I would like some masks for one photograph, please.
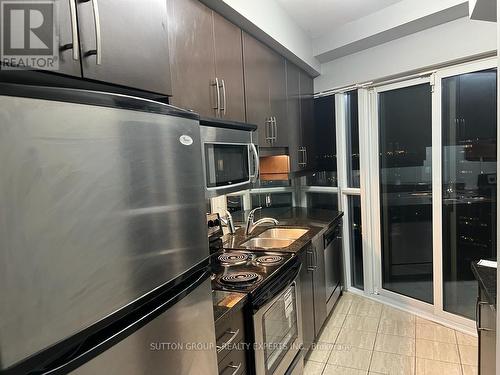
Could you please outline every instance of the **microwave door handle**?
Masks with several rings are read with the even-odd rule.
[[[250,147],[255,161],[254,167],[254,171],[252,175],[250,175],[251,181],[253,183],[257,182],[259,176],[260,166],[260,162],[258,153],[256,147],[254,143],[250,143]]]

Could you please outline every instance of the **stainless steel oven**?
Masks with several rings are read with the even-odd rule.
[[[251,188],[252,184],[257,181],[259,173],[259,158],[256,146],[252,143],[252,135],[256,127],[248,124],[223,121],[202,119],[200,120],[201,128],[202,154],[204,169],[206,193],[207,197],[212,197]]]
[[[254,350],[256,375],[283,375],[292,367],[298,367],[294,361],[300,353],[303,344],[300,303],[300,287],[298,277],[301,265],[298,261],[294,266],[290,267],[287,272],[276,278],[259,297],[254,300],[253,304]]]

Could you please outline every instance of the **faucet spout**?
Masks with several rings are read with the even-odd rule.
[[[258,208],[253,209],[249,214],[246,227],[246,235],[250,235],[258,225],[269,223],[269,224],[278,225],[279,221],[273,218],[262,218],[256,221],[254,221],[255,212],[261,209],[262,209],[262,207],[258,207]]]

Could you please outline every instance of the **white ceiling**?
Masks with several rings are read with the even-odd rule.
[[[299,25],[312,38],[316,38],[345,24],[363,17],[401,1],[403,0],[276,0],[281,6]]]

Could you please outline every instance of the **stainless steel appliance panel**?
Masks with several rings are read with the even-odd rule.
[[[0,286],[0,362],[4,368],[42,349],[83,329],[176,277],[208,257],[208,252],[199,128],[198,121],[152,113],[43,100],[0,96]]]
[[[218,373],[215,346],[215,334],[211,288],[211,282],[208,278],[204,283],[164,313],[136,332],[95,358],[73,371],[75,375],[110,374],[131,375],[146,374],[150,375],[161,374],[199,374],[214,375]]]
[[[303,343],[302,334],[302,318],[300,305],[301,297],[299,275],[297,275],[294,281],[289,285],[278,295],[253,314],[253,322],[256,348],[255,351],[255,365],[257,374],[269,374],[280,375],[285,374],[293,362],[296,356],[300,351]],[[289,330],[286,331],[287,324]],[[281,350],[286,347],[286,351]]]
[[[250,131],[224,128],[207,126],[200,126],[202,145],[202,157],[204,169],[204,175],[206,190],[206,197],[209,198],[229,193],[243,190],[251,188],[258,178],[259,172],[259,157],[256,147],[252,142],[252,132]],[[237,170],[234,176],[235,180],[234,184],[229,177],[227,183],[221,186],[207,187],[209,181],[215,177],[210,174],[215,174],[215,169],[219,160],[214,160],[214,153],[208,153],[205,151],[213,145],[240,146],[246,147],[248,163],[247,177],[245,181],[241,181],[241,169]]]

